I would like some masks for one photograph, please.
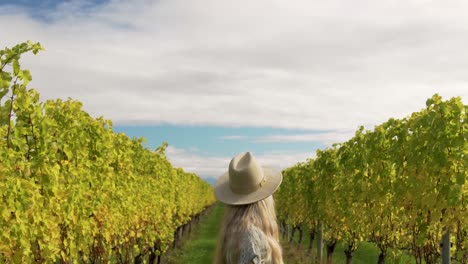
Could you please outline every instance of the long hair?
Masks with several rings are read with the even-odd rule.
[[[268,253],[271,257],[271,264],[283,264],[282,251],[279,241],[279,234],[273,197],[271,195],[268,197],[255,203],[244,205],[226,205],[224,215],[219,234],[215,259],[213,264],[226,264],[227,256],[238,256],[239,252],[239,239],[238,235],[250,227],[255,227],[263,231],[267,240]]]

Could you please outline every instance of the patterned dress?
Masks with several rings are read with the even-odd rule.
[[[232,256],[228,256],[227,263],[230,264],[271,264],[271,252],[270,252],[266,236],[263,231],[256,227],[251,227],[243,233],[239,235],[239,255],[237,260]]]

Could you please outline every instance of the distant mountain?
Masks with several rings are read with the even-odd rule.
[[[210,177],[206,177],[208,178],[203,178],[203,180],[204,180],[210,184],[212,186],[214,186],[217,180],[217,179]]]

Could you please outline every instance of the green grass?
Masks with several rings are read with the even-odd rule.
[[[297,244],[292,244],[282,241],[285,263],[289,264],[293,264],[314,263],[316,252],[315,244],[312,254],[308,254],[305,249],[297,246]],[[375,245],[371,243],[363,242],[354,254],[353,259],[353,264],[361,264],[376,263],[378,262],[379,250]],[[412,257],[406,254],[401,254],[397,256],[388,255],[385,260],[385,264],[412,264],[416,262]],[[343,245],[338,244],[334,252],[333,259],[333,263],[338,264],[346,263],[346,258]],[[324,261],[326,258],[326,249],[325,247],[323,252]]]
[[[186,241],[181,247],[167,256],[168,263],[181,264],[212,264],[216,248],[217,237],[219,226],[224,210],[224,206],[218,202],[214,207],[211,212],[204,216],[197,227],[195,229],[190,240]]]
[[[307,251],[309,244],[309,237],[307,233],[304,233],[303,241],[301,247],[297,243],[299,235],[297,231],[294,238],[294,242],[290,243],[284,239],[282,239],[282,243],[285,263],[290,264],[315,263],[313,261],[317,253],[317,239],[314,240],[313,249],[312,253],[308,255]],[[368,264],[377,263],[380,251],[374,243],[366,242],[361,242],[357,250],[354,252],[353,259],[353,264]],[[414,257],[403,252],[391,252],[390,248],[384,263],[389,264],[412,264],[416,263]],[[333,263],[338,264],[346,263],[346,257],[344,253],[345,245],[338,243],[334,251],[333,258]],[[324,260],[326,258],[326,247],[324,244],[323,253]]]

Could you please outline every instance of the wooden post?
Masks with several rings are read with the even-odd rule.
[[[444,229],[445,233],[443,234],[442,241],[442,264],[449,264],[451,263],[450,254],[450,245],[451,247],[450,238],[450,233],[448,228],[444,227]]]
[[[317,248],[317,253],[318,263],[321,264],[322,264],[323,254],[323,224],[321,221],[319,224],[318,231]]]

